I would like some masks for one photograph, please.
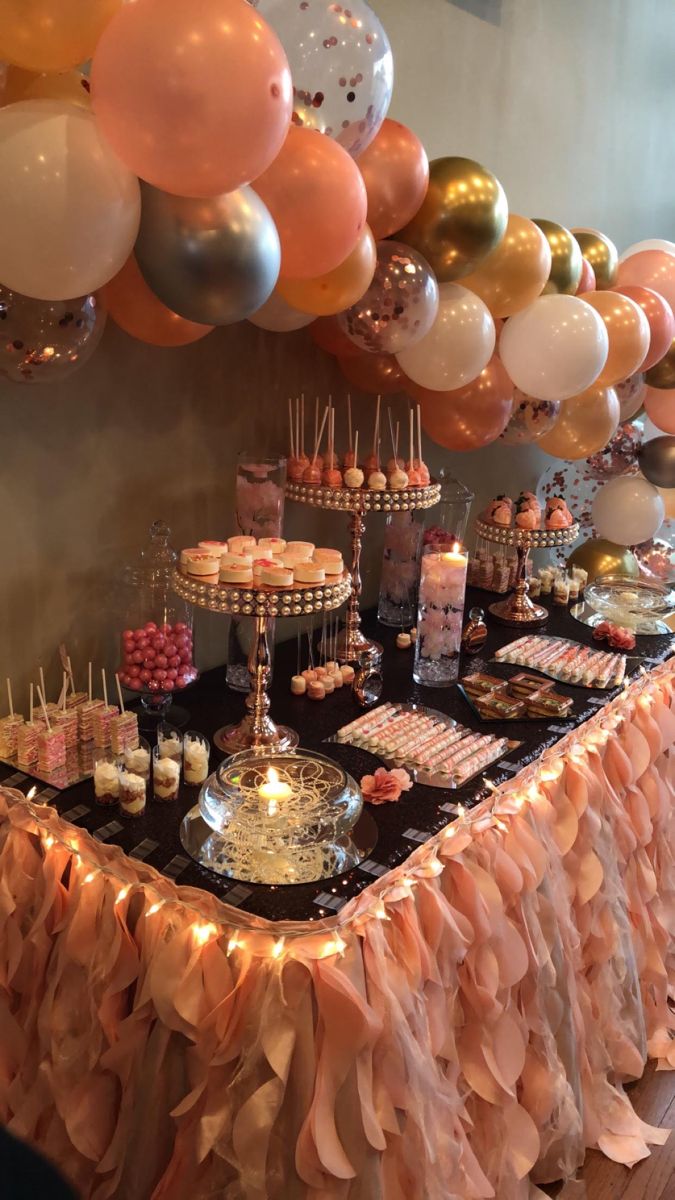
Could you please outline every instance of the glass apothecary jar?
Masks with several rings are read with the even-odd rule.
[[[119,612],[120,652],[118,669],[122,686],[129,691],[138,694],[146,714],[154,719],[165,719],[174,698],[199,678],[194,659],[193,607],[172,592],[171,575],[177,556],[170,544],[170,530],[162,521],[156,521],[150,529],[148,541],[136,561],[123,568]],[[172,709],[171,718],[173,723],[182,723],[180,710]]]
[[[439,481],[441,488],[439,503],[431,510],[424,532],[424,546],[451,546],[456,543],[462,545],[466,544],[466,535],[471,507],[475,496],[465,485],[442,469],[439,473]]]

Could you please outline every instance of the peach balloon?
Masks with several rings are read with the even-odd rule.
[[[496,354],[477,377],[462,388],[445,392],[434,392],[409,382],[407,389],[421,405],[422,423],[426,433],[438,444],[451,451],[467,451],[479,449],[495,441],[502,434],[510,419],[513,407],[513,385]]]
[[[670,346],[675,335],[675,317],[669,303],[653,289],[635,285],[626,285],[612,289],[630,298],[642,308],[650,327],[650,344],[647,354],[640,367],[642,371],[648,370],[663,358]]]
[[[654,425],[661,431],[668,434],[675,434],[675,390],[658,389],[647,387],[643,403],[647,415]]]
[[[619,427],[620,405],[614,388],[593,386],[585,391],[564,401],[560,415],[554,427],[537,442],[538,447],[553,457],[572,461],[586,458],[605,447]]]
[[[5,105],[29,99],[52,99],[65,101],[89,107],[90,103],[90,91],[88,79],[80,72],[75,70],[59,73],[38,73],[24,70],[18,67],[9,66],[6,73],[4,89],[0,90],[0,104]]]
[[[254,187],[268,208],[278,229],[282,249],[281,278],[314,279],[337,268],[354,249],[366,223],[367,199],[365,185],[357,165],[347,152],[334,140],[315,131],[291,126],[281,151],[267,170],[255,180]]]
[[[608,290],[588,292],[579,296],[597,311],[604,321],[609,340],[609,348],[606,363],[596,381],[597,385],[613,385],[624,380],[639,369],[648,350],[650,341],[650,327],[644,312],[633,300],[616,292]]]
[[[353,250],[341,264],[326,274],[310,279],[298,279],[280,278],[276,289],[287,303],[302,312],[325,316],[336,314],[356,303],[368,288],[373,278],[377,257],[375,241],[369,227],[366,225]]]
[[[617,290],[622,290],[626,285],[646,287],[653,290],[667,301],[671,307],[675,309],[675,256],[662,250],[646,250],[633,255],[619,264],[616,286]]]
[[[317,346],[326,352],[339,357],[360,355],[361,351],[355,345],[345,334],[335,316],[317,318],[310,327],[310,332],[312,339]]]
[[[657,491],[661,497],[664,504],[664,519],[669,520],[675,520],[675,488],[666,489],[657,487]]]
[[[90,58],[105,27],[125,0],[0,0],[0,58],[31,71],[41,72],[64,71]]]
[[[408,386],[408,382],[394,355],[368,353],[356,350],[356,353],[338,356],[338,362],[347,381],[359,390],[374,394],[394,394],[404,392]]]
[[[580,295],[596,289],[596,281],[595,274],[591,265],[586,258],[583,258],[581,276],[576,295]]]
[[[429,163],[423,144],[417,136],[403,124],[386,118],[375,138],[358,159],[358,166],[363,176],[368,196],[368,222],[377,241],[386,238],[400,229],[414,217],[424,200],[429,180]]]
[[[171,347],[186,345],[202,338],[212,331],[213,327],[189,321],[173,312],[162,303],[145,282],[135,258],[132,254],[120,271],[104,288],[102,294],[110,316],[129,335],[139,340],[156,346]]]
[[[92,103],[102,131],[122,161],[140,177],[162,190],[185,197],[208,197],[230,192],[260,175],[277,156],[286,136],[292,111],[292,85],[287,59],[278,37],[253,8],[239,0],[142,0],[124,5],[104,31],[92,62]]]
[[[494,317],[509,317],[530,304],[541,294],[548,279],[551,268],[551,250],[545,235],[533,221],[515,214],[509,214],[505,234],[496,249],[480,263],[476,271],[462,278],[462,285],[474,292],[484,301]]]

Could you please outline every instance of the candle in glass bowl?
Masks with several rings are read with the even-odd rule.
[[[293,793],[290,785],[279,778],[279,773],[271,766],[267,771],[267,781],[258,788],[258,794],[261,812],[269,816],[274,816],[278,814],[279,804],[290,799]]]
[[[458,677],[459,656],[467,575],[468,556],[458,543],[449,548],[429,547],[422,557],[415,656],[413,675],[415,682],[428,686],[443,687],[455,683]]]

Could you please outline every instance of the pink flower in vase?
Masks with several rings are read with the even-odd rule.
[[[280,536],[284,496],[283,489],[273,482],[268,480],[260,483],[250,481],[239,475],[236,482],[236,514],[238,526],[241,532],[255,536]]]
[[[375,805],[399,801],[402,792],[412,789],[412,780],[407,771],[401,768],[396,768],[391,770],[381,767],[376,769],[374,775],[365,775],[361,781],[361,790],[364,797],[368,802]]]

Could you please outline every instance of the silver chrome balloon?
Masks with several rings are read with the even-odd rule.
[[[146,282],[164,304],[186,319],[208,325],[228,325],[247,318],[264,304],[274,289],[280,269],[280,244],[275,224],[266,206],[252,188],[245,186],[226,194],[205,199],[181,197],[165,193],[146,184],[142,188],[142,215],[135,255]]]
[[[643,443],[637,456],[640,469],[645,478],[656,487],[667,489],[675,488],[675,436],[668,436],[664,435]]]

